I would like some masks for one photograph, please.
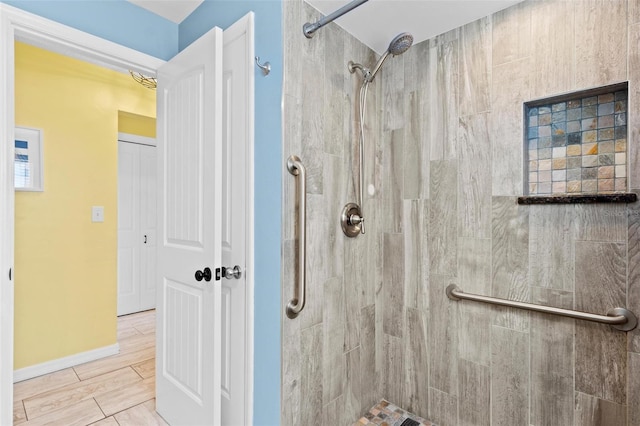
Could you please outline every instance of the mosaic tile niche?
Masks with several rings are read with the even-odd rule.
[[[528,174],[528,195],[604,194],[627,191],[627,83],[605,88],[531,102],[525,104],[525,152],[528,156],[525,169]]]

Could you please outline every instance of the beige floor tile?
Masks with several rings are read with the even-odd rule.
[[[144,379],[150,378],[155,376],[155,357],[154,359],[150,359],[141,363],[133,365],[132,368]]]
[[[85,426],[105,417],[94,399],[89,399],[64,408],[64,409],[53,411],[45,415],[22,424],[26,426],[54,426],[58,425],[71,426]]]
[[[117,338],[119,342],[123,339],[142,334],[138,330],[133,327],[124,327],[122,328],[118,327],[117,334]]]
[[[129,367],[112,372],[80,382],[74,383],[24,400],[25,409],[29,419],[34,419],[44,415],[49,412],[61,409],[77,403],[84,400],[90,399],[113,390],[142,381],[137,373]]]
[[[155,378],[144,380],[131,385],[124,386],[119,389],[100,395],[95,398],[105,415],[109,416],[124,410],[135,405],[145,402],[155,397]]]
[[[24,408],[24,406],[22,400],[14,400],[13,411],[13,424],[15,425],[20,424],[26,421],[26,414]]]
[[[119,426],[118,422],[116,420],[113,416],[106,418],[99,421],[91,424],[91,426]],[[143,424],[138,425],[143,426]]]
[[[121,355],[127,353],[132,352],[151,347],[155,347],[155,333],[151,334],[137,334],[119,341]]]
[[[153,333],[155,334],[156,327],[155,320],[154,322],[146,323],[142,323],[135,326],[135,329],[144,334],[149,334]]]
[[[130,365],[136,363],[155,357],[155,347],[151,347],[132,352],[123,353],[98,360],[74,367],[75,372],[82,381],[108,372],[117,370]]]
[[[49,391],[49,390],[65,386],[69,384],[79,382],[79,379],[72,368],[62,370],[14,384],[14,400],[22,400]]]
[[[155,324],[156,317],[155,315],[155,311],[146,311],[144,312],[122,316],[118,318],[118,322],[120,326],[127,327],[127,326],[134,327],[144,324]]]
[[[152,426],[166,426],[167,424],[155,410],[155,398],[144,403],[121,412],[115,415],[119,425],[122,426],[137,426],[141,425]]]
[[[118,318],[118,340],[121,349],[120,354],[14,384],[14,425],[48,425],[61,426],[76,425],[119,426],[113,414],[118,413],[124,422],[141,426],[165,424],[155,411],[155,311],[149,311]],[[106,417],[98,404],[98,399],[107,411]]]

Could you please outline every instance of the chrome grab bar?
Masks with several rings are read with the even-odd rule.
[[[297,317],[304,307],[305,303],[306,283],[306,170],[299,157],[292,155],[287,159],[287,168],[290,173],[298,178],[297,199],[298,197],[298,279],[295,287],[294,298],[289,301],[286,308],[286,313],[289,318],[293,319]]]
[[[607,324],[621,331],[630,331],[636,328],[637,324],[637,319],[634,313],[624,308],[617,307],[608,311],[606,315],[601,315],[578,311],[546,306],[491,297],[467,293],[463,292],[457,285],[451,284],[446,289],[446,293],[449,299],[457,301],[462,299],[503,306],[516,308],[566,317],[600,323]]]

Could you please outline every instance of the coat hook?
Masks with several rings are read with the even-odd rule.
[[[257,56],[255,58],[256,65],[262,70],[264,76],[268,75],[270,73],[271,69],[270,61],[269,63],[268,61],[263,64],[260,64],[260,58],[261,57]]]

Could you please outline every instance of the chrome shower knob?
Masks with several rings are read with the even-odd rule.
[[[341,215],[341,224],[343,232],[345,235],[352,238],[357,236],[358,234],[363,233],[364,235],[364,219],[360,208],[357,204],[353,203],[347,203],[343,209]]]

